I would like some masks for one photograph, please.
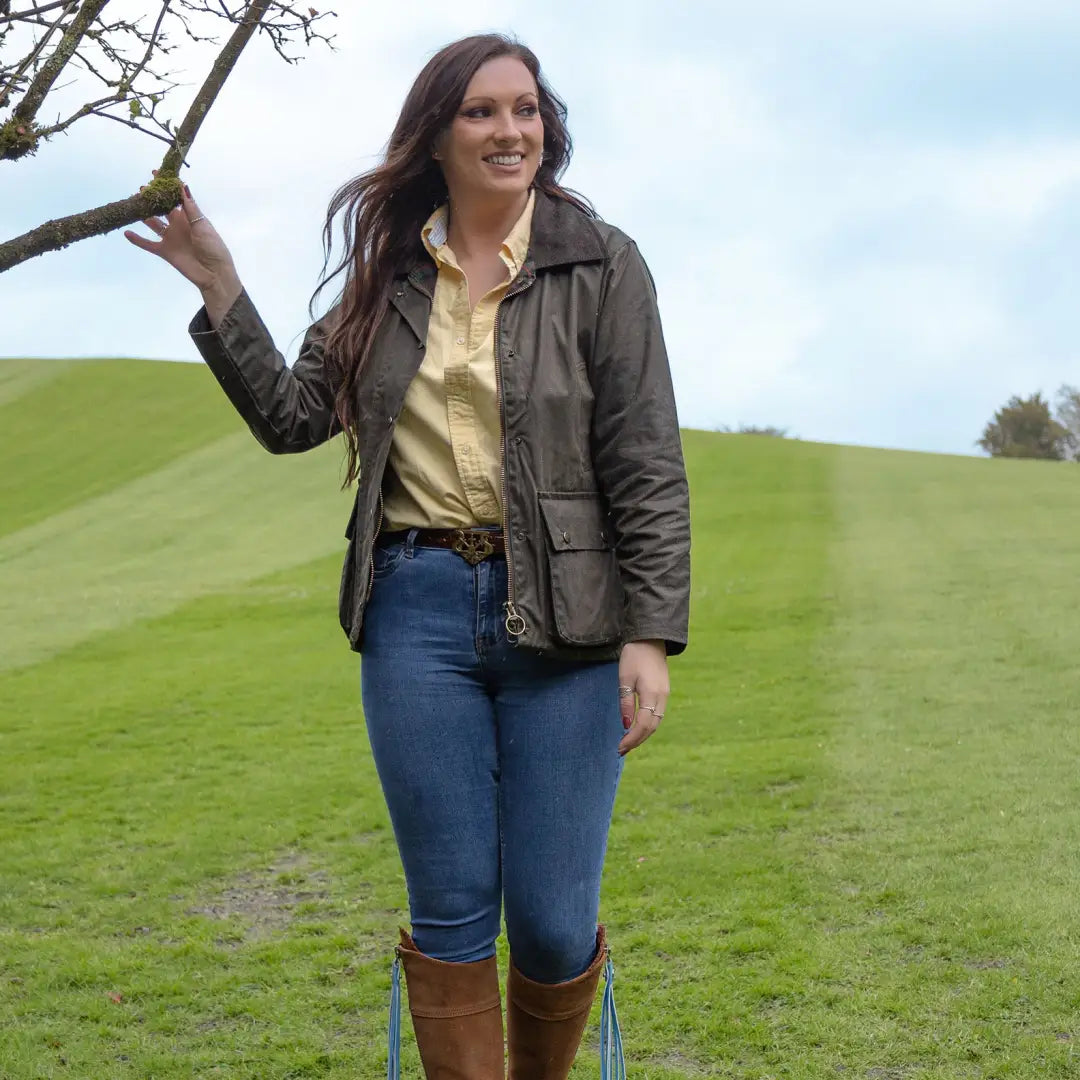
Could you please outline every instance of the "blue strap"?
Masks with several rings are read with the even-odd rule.
[[[400,959],[395,957],[392,969],[392,980],[388,1032],[388,1053],[387,1080],[400,1080],[400,1058],[401,998],[400,973]]]
[[[600,1043],[601,1063],[601,1080],[626,1080],[626,1074],[621,1033],[618,1020],[613,991],[614,972],[613,964],[609,956],[606,963],[604,975],[606,983],[602,1002]]]

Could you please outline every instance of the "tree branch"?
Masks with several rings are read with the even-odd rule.
[[[136,195],[89,210],[62,218],[49,221],[22,235],[0,244],[0,273],[31,258],[49,251],[62,249],[77,241],[100,235],[150,217],[165,214],[178,204],[181,184],[174,178],[167,180],[158,178]]]
[[[70,6],[71,0],[51,0],[51,2],[36,6],[32,9],[28,9],[20,12],[10,13],[0,13],[0,24],[21,21],[31,20],[49,11],[59,7]]]
[[[181,165],[206,115],[226,81],[244,48],[256,30],[273,0],[253,0],[248,6],[243,19],[219,54],[213,66],[178,129],[174,146],[164,157],[159,173],[163,176],[177,176]]]
[[[64,9],[29,53],[4,87],[0,91],[0,108],[7,107],[11,94],[26,73],[33,66],[44,49],[55,30],[59,27],[69,11],[74,5],[74,0],[65,0]],[[101,0],[103,6],[109,0]]]
[[[93,115],[112,120],[134,129],[148,136],[160,140],[172,148],[174,141],[174,136],[161,134],[145,127],[128,118],[97,109],[90,109],[84,115]],[[82,110],[76,115],[48,130],[50,134],[65,130],[72,123],[84,114]],[[154,121],[160,125],[160,121]]]
[[[149,49],[136,70],[136,60],[119,54],[107,57],[120,66],[121,76],[117,83],[104,79],[107,85],[117,87],[117,94],[86,105],[50,131],[62,130],[82,115],[97,114],[159,138],[169,144],[156,178],[136,195],[102,206],[48,222],[0,245],[0,273],[38,255],[168,212],[179,203],[182,187],[177,175],[202,124],[244,49],[272,9],[271,19],[284,15],[301,21],[307,40],[312,40],[308,24],[320,15],[302,16],[281,0],[250,0],[233,14],[222,4],[222,11],[230,16],[236,28],[221,50],[176,133],[153,115],[154,96],[150,94],[151,110],[143,118],[161,126],[172,138],[159,136],[134,121],[104,111],[110,107],[146,98],[146,92],[132,90],[130,72],[151,74],[145,63],[153,49]],[[80,40],[86,35],[87,19],[95,17],[109,0],[86,0],[65,32],[63,43],[70,44],[62,61],[54,66],[55,50],[33,80],[30,117],[23,123],[16,114],[0,125],[0,159],[34,152],[43,130],[33,123],[33,115],[40,106],[39,98],[48,93],[59,73],[75,54]],[[194,6],[201,0],[157,0],[166,9],[173,5],[171,13],[181,18],[180,9],[199,10]],[[160,17],[150,38],[161,50]],[[279,34],[290,28],[277,23],[272,29]],[[45,68],[54,65],[46,83]],[[31,95],[29,90],[16,113]],[[0,0],[0,11],[4,10],[5,0]]]
[[[61,72],[71,58],[80,41],[109,0],[84,0],[75,17],[66,29],[59,43],[41,67],[13,111],[12,118],[23,125],[31,125],[41,105]]]

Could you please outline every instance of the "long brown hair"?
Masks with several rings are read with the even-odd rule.
[[[567,107],[543,78],[538,59],[526,46],[504,35],[488,34],[465,38],[445,46],[425,65],[408,93],[381,164],[338,188],[329,205],[323,230],[324,260],[322,279],[312,299],[312,305],[325,285],[344,272],[339,309],[325,340],[325,359],[331,384],[337,387],[335,407],[346,440],[346,487],[359,477],[355,391],[358,375],[366,361],[386,310],[392,278],[418,253],[420,228],[433,210],[448,199],[442,171],[432,157],[432,147],[452,121],[474,74],[487,61],[508,55],[522,60],[537,84],[540,114],[544,125],[543,157],[533,186],[570,203],[591,217],[596,213],[586,199],[558,184],[571,159],[572,143],[566,124]],[[332,273],[327,274],[333,243],[334,221],[342,214],[345,252]]]

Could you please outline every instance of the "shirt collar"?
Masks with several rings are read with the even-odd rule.
[[[523,265],[529,249],[533,214],[536,200],[536,191],[531,189],[526,207],[502,245],[502,253],[513,275],[517,273]],[[447,247],[449,212],[448,204],[444,204],[431,214],[421,231],[422,242],[431,256],[438,262],[449,261],[444,256],[453,252]]]
[[[563,199],[535,188],[535,204],[526,259],[533,272],[570,264],[600,261],[608,257],[608,246],[622,235],[607,225],[602,235],[599,223]],[[418,282],[426,281],[429,292],[437,270],[434,254],[427,250],[419,229],[415,234],[415,247],[406,255],[396,271],[396,277],[415,275]]]

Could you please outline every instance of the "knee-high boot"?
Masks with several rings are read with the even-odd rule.
[[[505,1080],[503,1028],[497,962],[495,957],[471,963],[454,963],[439,961],[420,952],[409,934],[402,930],[397,954],[404,970],[410,1011],[417,1043],[427,1080]]]
[[[608,949],[604,927],[598,927],[596,955],[587,970],[575,979],[560,984],[542,984],[526,978],[511,961],[507,989],[507,1010],[509,1061],[509,1080],[566,1080],[576,1055],[595,995],[601,973],[608,964]],[[611,1015],[604,1020],[614,1025],[610,1032],[604,1031],[621,1068],[622,1062],[621,1042],[612,1000],[604,1003]]]

